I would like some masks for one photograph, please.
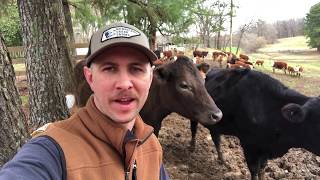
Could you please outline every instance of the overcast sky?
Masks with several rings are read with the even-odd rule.
[[[320,0],[234,0],[235,4],[240,7],[236,9],[235,26],[236,28],[243,24],[248,23],[253,19],[254,20],[261,19],[267,21],[269,24],[278,20],[287,20],[293,18],[302,18],[306,16],[306,13],[308,13],[312,5],[317,4]]]

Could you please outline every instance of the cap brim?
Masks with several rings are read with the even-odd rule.
[[[156,54],[149,49],[141,45],[133,43],[125,42],[119,42],[117,43],[113,43],[109,45],[105,46],[102,48],[98,50],[94,53],[90,55],[86,58],[86,65],[89,66],[93,61],[95,57],[107,49],[114,47],[121,46],[137,48],[139,50],[147,56],[151,64],[153,64],[154,61],[158,59],[157,58]]]

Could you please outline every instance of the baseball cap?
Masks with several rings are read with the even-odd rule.
[[[96,56],[103,52],[103,51],[112,47],[119,46],[125,46],[132,47],[136,48],[142,52],[148,57],[151,64],[158,58],[150,49],[149,42],[147,37],[142,31],[131,25],[126,23],[114,23],[100,29],[92,35],[89,45],[89,51],[86,58],[86,65],[89,66]]]

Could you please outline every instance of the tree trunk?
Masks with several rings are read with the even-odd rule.
[[[67,118],[69,114],[65,101],[65,95],[64,91],[66,82],[66,74],[71,75],[71,71],[67,71],[65,66],[68,65],[70,69],[70,59],[65,38],[64,17],[62,11],[62,4],[61,0],[52,1],[50,0],[36,0],[32,1],[26,0],[18,0],[19,11],[21,20],[21,24],[23,35],[23,41],[25,49],[25,56],[27,73],[27,77],[29,88],[29,96],[30,112],[29,127],[32,130],[49,122]]]
[[[220,41],[221,33],[220,35],[221,31],[219,30],[217,34],[216,44],[216,48],[220,50],[221,48]]]
[[[60,27],[58,31],[56,31],[58,37],[60,42],[61,46],[60,50],[64,53],[62,60],[63,73],[65,86],[64,92],[67,94],[70,93],[74,94],[75,92],[75,80],[73,67],[74,67],[76,62],[75,61],[76,52],[75,48],[70,46],[71,44],[75,44],[71,15],[68,2],[67,0],[62,0],[63,6],[63,12],[59,12],[59,11],[56,12],[59,19],[61,16],[61,21],[57,22],[59,27]],[[64,22],[62,19],[64,16]]]
[[[67,36],[67,42],[70,44],[68,45],[75,44],[74,33],[72,23],[70,8],[69,7],[68,0],[62,0],[64,16],[65,16],[65,20]],[[76,49],[74,47],[70,47],[69,54],[70,52],[71,57],[77,56],[76,55]],[[72,63],[73,67],[75,64],[75,63],[73,60]],[[75,60],[74,57],[73,59]]]
[[[156,48],[156,27],[151,27],[150,30],[150,37],[151,35],[150,40],[150,48],[153,52]]]
[[[238,53],[240,46],[241,41],[244,33],[244,30],[241,30],[240,35],[240,37],[238,42],[237,49],[235,54],[239,54]]]
[[[318,48],[317,46],[317,50],[320,54],[320,45]]]
[[[231,4],[230,15],[230,48],[229,52],[232,52],[232,38],[233,40],[232,35],[233,19],[233,0],[231,0]]]
[[[10,57],[7,49],[4,43],[1,33],[0,34],[0,167],[5,163],[13,157],[19,147],[21,147],[29,136],[28,133],[26,119],[24,114],[22,110],[22,103],[17,89],[15,85],[15,75],[14,70],[12,65],[12,61]]]

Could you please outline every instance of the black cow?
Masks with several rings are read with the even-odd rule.
[[[143,120],[148,124],[153,126],[155,130],[154,132],[157,136],[161,127],[161,123],[164,117],[173,112],[175,112],[194,121],[198,121],[203,124],[213,124],[220,120],[222,116],[220,109],[216,105],[206,90],[202,79],[198,70],[189,58],[183,56],[179,56],[176,61],[162,65],[154,69],[153,74],[153,79],[147,100],[140,113]],[[92,93],[82,74],[82,70],[85,63],[74,66],[79,69],[74,71],[81,74],[75,74],[75,76],[81,78],[78,83],[76,98],[80,107],[85,105],[85,103]]]
[[[223,117],[221,121],[214,125],[206,126],[210,131],[214,143],[218,152],[219,160],[223,161],[220,149],[220,137],[222,134],[235,136],[239,138],[242,146],[247,164],[251,174],[252,179],[263,178],[264,170],[267,160],[283,156],[291,147],[304,148],[313,153],[320,156],[320,144],[318,138],[320,135],[320,97],[308,97],[294,90],[290,89],[277,80],[263,73],[246,69],[227,69],[221,70],[210,71],[207,76],[205,85],[209,93],[214,99],[217,105],[223,111]],[[196,129],[196,123],[192,122],[192,132],[195,133]]]

